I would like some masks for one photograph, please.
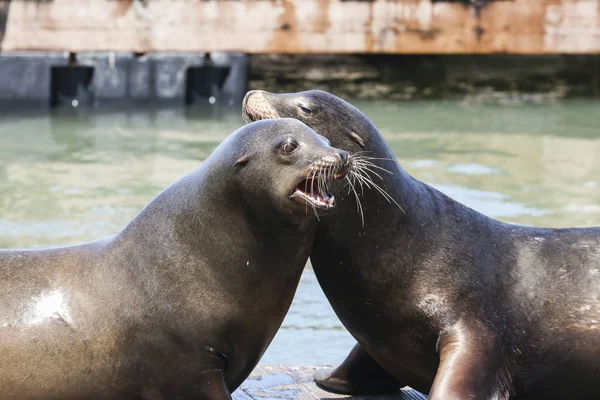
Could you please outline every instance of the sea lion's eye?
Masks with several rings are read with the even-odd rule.
[[[304,113],[308,115],[311,115],[312,113],[313,112],[309,109],[301,105],[299,105],[299,107],[302,111]]]
[[[283,154],[289,155],[291,154],[297,149],[298,145],[297,143],[290,141],[291,142],[286,142],[281,145],[281,150]]]

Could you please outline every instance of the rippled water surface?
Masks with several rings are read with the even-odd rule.
[[[1,115],[0,120],[0,248],[36,248],[85,242],[117,232],[162,189],[184,174],[197,167],[225,136],[243,124],[239,109],[214,109],[201,111],[179,110],[149,110],[114,112]],[[481,212],[501,220],[536,226],[559,227],[600,225],[600,102],[580,100],[548,105],[473,105],[450,102],[414,102],[408,103],[354,102],[376,123],[402,164],[411,174]],[[326,364],[340,362],[353,345],[353,340],[332,312],[311,270],[307,267],[288,316],[261,363]]]

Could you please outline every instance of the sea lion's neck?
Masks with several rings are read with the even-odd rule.
[[[356,227],[363,237],[375,234],[382,229],[399,229],[393,236],[395,241],[403,241],[415,246],[416,241],[426,247],[438,242],[448,235],[455,234],[463,220],[469,220],[472,228],[484,231],[491,221],[497,222],[449,197],[431,186],[415,178],[402,167],[391,150],[377,130],[373,130],[368,136],[369,140],[365,155],[374,158],[373,163],[389,172],[373,169],[381,178],[371,174],[371,178],[394,200],[389,201],[380,193],[372,188],[364,190],[364,194],[361,198],[364,214],[364,226]],[[355,207],[351,194],[346,203]]]
[[[180,269],[183,255],[191,260],[204,258],[202,254],[195,254],[202,248],[201,243],[214,242],[216,246],[222,246],[226,243],[236,243],[236,238],[245,238],[241,243],[252,243],[248,250],[250,257],[262,257],[256,251],[273,252],[277,249],[298,248],[297,241],[304,237],[311,237],[316,224],[310,221],[298,224],[288,222],[262,202],[263,209],[260,214],[247,204],[235,185],[227,180],[227,174],[221,173],[219,166],[207,163],[175,182],[153,199],[126,227],[118,236],[117,242],[137,241],[136,246],[129,246],[158,258],[164,258],[166,263]],[[228,230],[214,229],[214,235],[201,235],[200,232],[211,232],[212,227],[229,226]],[[217,238],[218,234],[228,236]]]
[[[428,207],[429,203],[434,200],[435,194],[435,189],[412,177],[401,165],[392,151],[376,130],[376,134],[372,134],[370,145],[365,152],[365,156],[373,158],[370,162],[378,167],[371,167],[372,172],[368,174],[374,184],[378,185],[389,196],[389,200],[374,188],[361,188],[363,195],[363,206],[366,212],[381,212],[380,204],[386,204],[386,208],[392,205],[397,211],[397,219],[405,224],[416,219],[407,217],[417,217],[423,207]]]
[[[315,224],[300,227],[275,221],[267,211],[263,219],[248,211],[241,201],[242,197],[227,190],[231,185],[207,165],[187,175],[158,195],[124,230],[116,240],[117,254],[125,260],[120,265],[145,301],[153,302],[158,313],[168,312],[176,303],[178,312],[187,317],[177,322],[192,330],[187,339],[203,341],[203,333],[192,329],[199,321],[218,334],[224,329],[231,329],[235,332],[244,332],[243,342],[262,344],[262,338],[273,336],[288,309],[313,243]],[[235,324],[236,318],[243,316],[258,320],[264,316],[264,307],[269,310],[270,316],[266,323],[258,323],[247,332]],[[216,321],[206,314],[206,304],[217,304],[223,315]],[[225,343],[220,351],[239,357],[242,353]],[[257,347],[257,354],[249,358],[248,365],[254,365],[254,356],[259,357],[264,349]],[[236,363],[237,367],[247,365],[238,359]],[[251,297],[259,299],[251,302],[243,300]]]

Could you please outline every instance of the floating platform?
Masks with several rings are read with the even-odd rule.
[[[79,53],[30,51],[15,52],[0,52],[0,103],[28,102],[47,107],[90,107],[109,104],[166,103],[184,105],[205,104],[240,104],[248,88],[248,58],[245,54],[233,53],[182,53],[160,52],[143,55],[119,52],[83,52]]]
[[[323,368],[331,368],[331,366],[300,366],[274,365],[272,366],[258,366],[239,388],[232,394],[233,400],[261,400],[304,399],[309,400],[324,399],[346,399],[379,400],[389,399],[400,400],[426,400],[427,396],[407,387],[395,394],[376,396],[353,396],[341,395],[325,391],[316,386],[313,379],[313,375],[316,370]]]

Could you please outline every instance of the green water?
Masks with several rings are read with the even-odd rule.
[[[187,172],[197,167],[225,136],[243,124],[239,108],[198,110],[149,110],[7,115],[0,115],[0,248],[36,248],[84,242],[117,232],[162,189]],[[577,101],[542,105],[479,105],[451,102],[354,102],[376,123],[404,167],[414,176],[431,184],[452,197],[490,216],[506,221],[538,226],[557,227],[600,225],[600,136],[600,101]],[[353,340],[337,320],[326,301],[311,270],[307,268],[285,323],[261,363],[327,364],[341,361],[353,344]]]

